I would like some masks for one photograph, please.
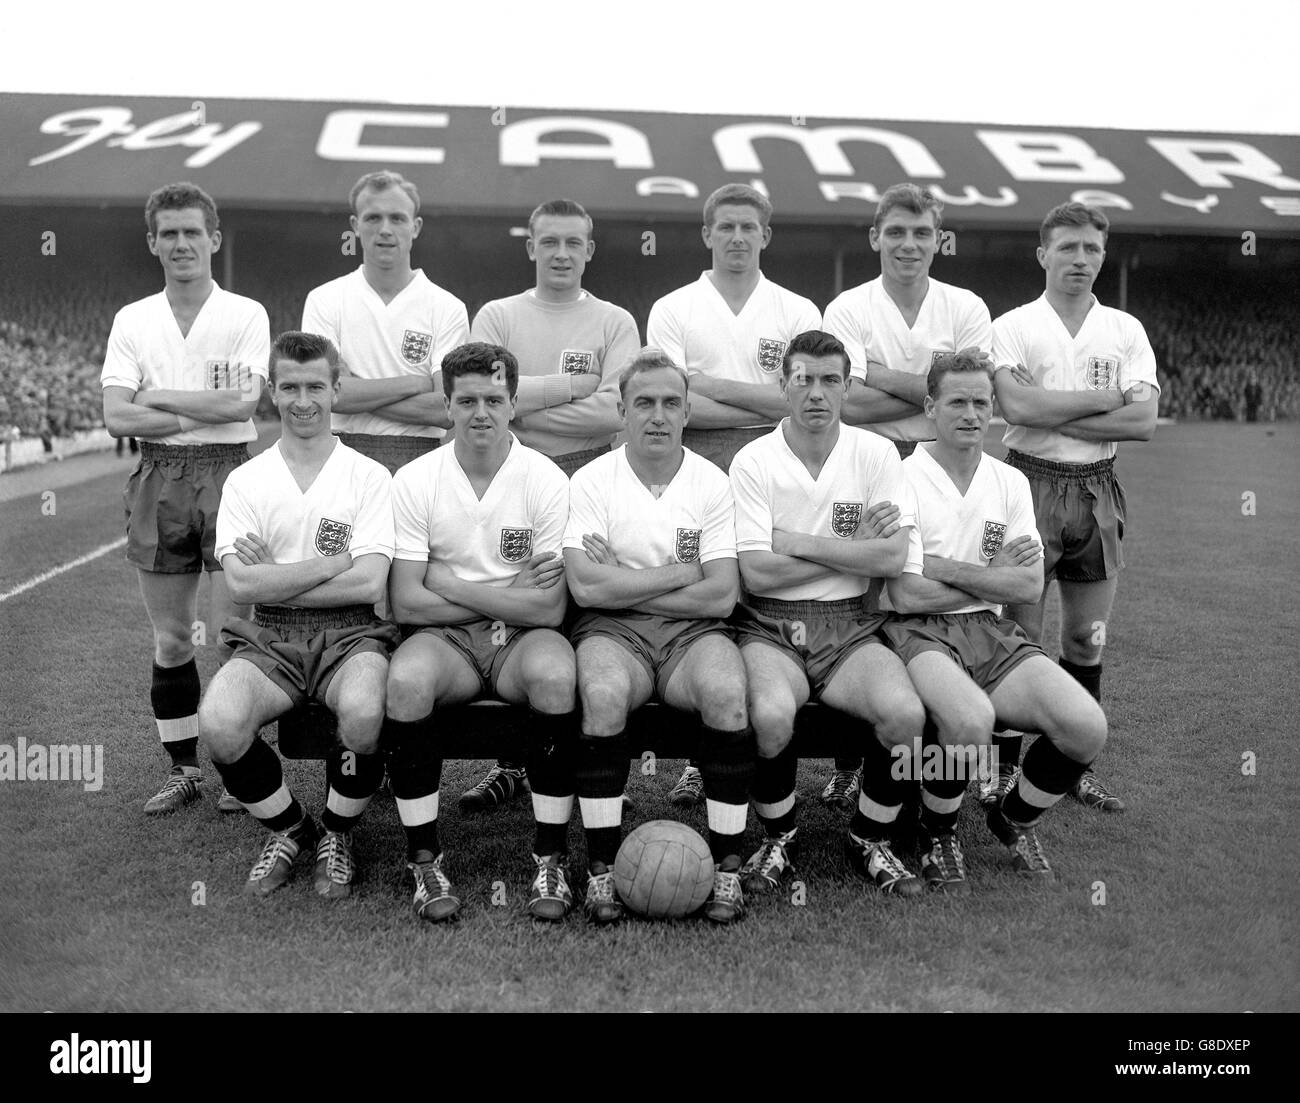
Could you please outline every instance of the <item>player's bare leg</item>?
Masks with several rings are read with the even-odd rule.
[[[851,863],[883,891],[902,896],[918,895],[922,890],[921,883],[894,854],[888,842],[904,802],[908,781],[894,777],[892,747],[912,747],[924,730],[925,710],[899,657],[874,639],[855,650],[829,680],[820,698],[827,705],[871,723],[875,736],[865,739],[862,787],[857,809],[850,824],[846,846]]]
[[[1081,684],[1100,704],[1101,698],[1102,655],[1118,582],[1118,577],[1094,582],[1059,581],[1061,600],[1061,667]],[[1071,791],[1071,795],[1085,805],[1104,812],[1123,812],[1126,806],[1088,769]]]
[[[923,777],[921,823],[930,849],[921,859],[923,877],[932,890],[961,893],[968,890],[962,853],[956,837],[956,827],[962,800],[973,765],[989,746],[996,713],[988,697],[950,656],[937,651],[926,651],[915,656],[907,665],[907,672],[934,725],[934,733],[944,752],[939,778],[930,776],[934,771],[920,772],[921,763],[912,757],[913,777]],[[927,726],[925,740],[932,732]]]
[[[294,703],[287,693],[250,661],[234,657],[213,677],[200,709],[199,723],[203,741],[226,787],[271,834],[246,883],[245,892],[264,897],[282,886],[290,878],[293,863],[301,850],[315,845],[318,829],[286,785],[278,754],[257,736],[262,726],[288,711]]]
[[[388,663],[386,657],[373,651],[351,655],[338,669],[326,688],[325,703],[336,717],[339,743],[327,762],[327,801],[321,820],[323,832],[316,849],[313,883],[317,893],[328,898],[340,898],[350,894],[355,872],[350,833],[383,780],[384,764],[378,743],[383,719]]]
[[[990,829],[1012,850],[1014,868],[1028,876],[1053,876],[1032,829],[1040,817],[1074,786],[1104,745],[1108,728],[1100,705],[1067,673],[1044,656],[1034,655],[1015,667],[990,695],[999,722],[1024,730],[1042,732],[1025,757],[1022,771],[1011,791],[988,812]]]
[[[726,635],[712,634],[697,640],[686,652],[664,688],[664,702],[672,707],[700,713],[702,725],[697,758],[704,781],[710,848],[715,867],[714,889],[704,908],[706,917],[717,923],[734,922],[744,914],[744,902],[739,872],[750,785],[754,774],[754,737],[748,721],[745,666],[737,647]]]
[[[394,798],[407,841],[407,869],[415,883],[414,906],[419,917],[436,923],[456,915],[461,904],[442,868],[443,854],[438,835],[439,794],[443,760],[438,744],[435,708],[471,701],[480,691],[479,675],[456,649],[435,633],[419,632],[402,643],[390,660],[387,678],[386,718],[383,727],[383,740]]]
[[[795,793],[798,760],[792,742],[796,714],[809,701],[810,689],[803,669],[790,655],[757,640],[740,649],[746,672],[749,716],[754,729],[757,753],[752,790],[755,813],[764,831],[763,843],[745,862],[741,872],[744,891],[753,894],[777,890],[793,870],[798,851]]]
[[[524,633],[501,668],[495,692],[503,699],[514,704],[527,704],[531,710],[526,757],[536,829],[532,855],[534,866],[528,909],[532,917],[552,921],[562,919],[572,907],[572,893],[568,881],[568,828],[575,797],[574,760],[577,748],[579,716],[576,710],[576,660],[571,646],[559,632],[549,629],[537,629]]]
[[[154,635],[154,657],[151,682],[151,701],[159,736],[172,764],[165,786],[144,805],[145,814],[156,815],[177,811],[200,796],[201,772],[197,761],[198,717],[201,689],[194,648],[195,614],[201,573],[166,573],[137,570],[141,592]]]
[[[230,596],[224,570],[207,571],[210,587],[210,620],[206,628],[207,639],[215,644],[219,663],[223,664],[231,658],[232,648],[221,639],[221,628],[232,618],[248,619],[251,615],[252,606],[235,603]],[[245,811],[243,805],[223,787],[217,802],[217,811],[228,814],[241,814]]]
[[[649,700],[653,687],[648,671],[627,649],[607,636],[591,636],[580,641],[577,650],[578,689],[582,704],[582,724],[575,770],[577,796],[587,844],[588,877],[585,909],[589,918],[602,924],[621,919],[624,910],[614,891],[612,866],[621,842],[622,798],[629,769],[629,749],[625,731],[628,714]]]

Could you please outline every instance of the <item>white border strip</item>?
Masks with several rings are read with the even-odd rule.
[[[71,561],[54,568],[24,582],[13,589],[0,595],[0,604],[61,574],[98,558],[126,544],[126,537],[117,540],[103,545]]]

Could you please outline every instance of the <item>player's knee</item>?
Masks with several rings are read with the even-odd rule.
[[[1104,622],[1099,621],[1094,625],[1073,625],[1062,636],[1062,653],[1066,660],[1077,665],[1095,665],[1100,662],[1104,644]]]
[[[622,730],[626,723],[628,712],[628,692],[625,686],[606,684],[588,684],[581,687],[584,731],[599,732],[613,732]]]
[[[246,730],[247,725],[240,723],[239,717],[225,704],[214,701],[209,694],[201,703],[198,714],[200,740],[207,749],[211,758],[216,762],[224,764],[235,761],[246,751],[252,740],[252,734]]]
[[[749,705],[749,716],[761,751],[765,757],[771,757],[780,752],[792,740],[796,711],[794,700],[771,695],[756,697]]]
[[[991,702],[985,699],[972,701],[963,707],[961,714],[946,725],[940,725],[940,734],[941,742],[951,745],[974,746],[982,746],[990,743],[992,730],[995,722],[995,712]]]
[[[874,725],[877,739],[884,747],[911,746],[913,741],[922,737],[926,718],[924,708],[916,694],[900,694],[885,703],[880,720]]]
[[[527,682],[526,689],[529,702],[534,709],[548,713],[562,713],[572,711],[575,706],[576,678],[573,668],[556,665],[532,673]]]
[[[745,726],[748,720],[745,687],[742,681],[724,682],[706,687],[700,703],[701,718],[704,724],[715,729],[736,730]]]
[[[383,716],[383,710],[366,707],[355,711],[340,711],[337,715],[337,727],[338,737],[345,749],[364,755],[374,754],[379,751]]]
[[[1100,754],[1106,743],[1108,732],[1108,727],[1104,712],[1099,705],[1089,699],[1087,708],[1081,710],[1071,718],[1067,736],[1072,757],[1080,761],[1091,762]]]
[[[173,667],[185,664],[194,658],[194,640],[187,626],[176,623],[155,628],[155,662],[162,667]]]
[[[431,677],[413,670],[390,667],[387,679],[386,698],[386,715],[398,721],[413,721],[427,716],[432,710],[434,702]]]

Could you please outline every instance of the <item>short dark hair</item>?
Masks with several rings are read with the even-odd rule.
[[[1053,229],[1059,227],[1080,227],[1090,225],[1102,233],[1104,243],[1109,231],[1109,221],[1106,215],[1098,208],[1075,202],[1067,202],[1052,208],[1045,217],[1040,227],[1040,245],[1046,249]]]
[[[535,225],[538,219],[545,216],[562,217],[579,217],[585,219],[587,226],[587,236],[591,239],[594,228],[594,222],[586,210],[577,202],[562,198],[545,202],[536,207],[529,216],[528,225],[529,237],[533,236],[535,232]]]
[[[760,216],[760,222],[765,227],[769,224],[773,213],[773,206],[768,198],[751,186],[737,183],[732,183],[721,186],[709,195],[703,208],[704,226],[711,227],[718,207],[725,204],[736,205],[748,205],[756,208]]]
[[[942,220],[943,204],[930,190],[912,183],[902,183],[891,186],[882,194],[873,219],[873,228],[878,232],[886,216],[892,209],[901,208],[919,216],[928,211],[934,211],[934,222],[936,230],[940,228]]]
[[[960,352],[943,353],[933,358],[927,377],[927,393],[931,399],[937,399],[943,378],[948,374],[981,373],[992,383],[993,374],[987,363],[974,353],[964,351]]]
[[[653,346],[646,346],[636,353],[621,371],[619,377],[620,400],[626,400],[626,391],[631,382],[637,375],[656,370],[667,369],[676,371],[681,377],[687,393],[689,395],[689,378],[685,370],[661,349]]]
[[[148,196],[144,213],[149,235],[157,235],[157,212],[161,210],[181,210],[195,208],[203,211],[206,231],[210,235],[219,230],[219,218],[216,203],[206,191],[191,182],[178,182],[158,188]]]
[[[783,381],[788,381],[792,372],[795,361],[801,358],[819,358],[839,355],[843,360],[846,378],[850,370],[849,354],[841,341],[833,335],[821,330],[811,330],[797,334],[789,343],[784,354],[781,368]]]
[[[354,214],[357,213],[357,200],[360,194],[367,190],[383,192],[392,188],[398,188],[411,199],[414,205],[414,215],[418,216],[421,204],[419,192],[413,184],[400,174],[389,170],[380,170],[365,174],[356,181],[349,194],[349,204]]]
[[[268,382],[274,386],[277,361],[287,360],[300,365],[322,358],[329,364],[331,385],[337,383],[340,375],[340,358],[336,346],[326,336],[300,331],[286,331],[276,336],[271,349],[268,367]]]
[[[506,347],[484,342],[470,342],[454,348],[445,355],[441,363],[443,390],[448,399],[453,395],[455,379],[469,375],[497,377],[503,372],[509,395],[513,399],[517,392],[519,367],[517,359]]]

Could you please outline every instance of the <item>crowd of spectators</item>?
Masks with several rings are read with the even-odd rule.
[[[1160,364],[1160,413],[1177,419],[1280,420],[1300,418],[1300,328],[1296,327],[1297,293],[1285,286],[1243,285],[1227,296],[1222,285],[1181,275],[1161,281],[1144,279],[1131,293],[1129,308],[1145,325]],[[0,440],[23,436],[41,437],[49,448],[53,438],[102,424],[99,373],[112,316],[123,303],[156,290],[152,285],[124,286],[121,279],[90,279],[72,296],[63,288],[0,276]],[[238,289],[265,303],[275,331],[295,327],[310,280],[301,288],[270,278]],[[621,295],[619,286],[599,287],[598,294],[633,309],[642,321],[654,296],[629,283]],[[493,293],[506,295],[518,288],[487,289],[474,286],[463,294],[472,312]]]

